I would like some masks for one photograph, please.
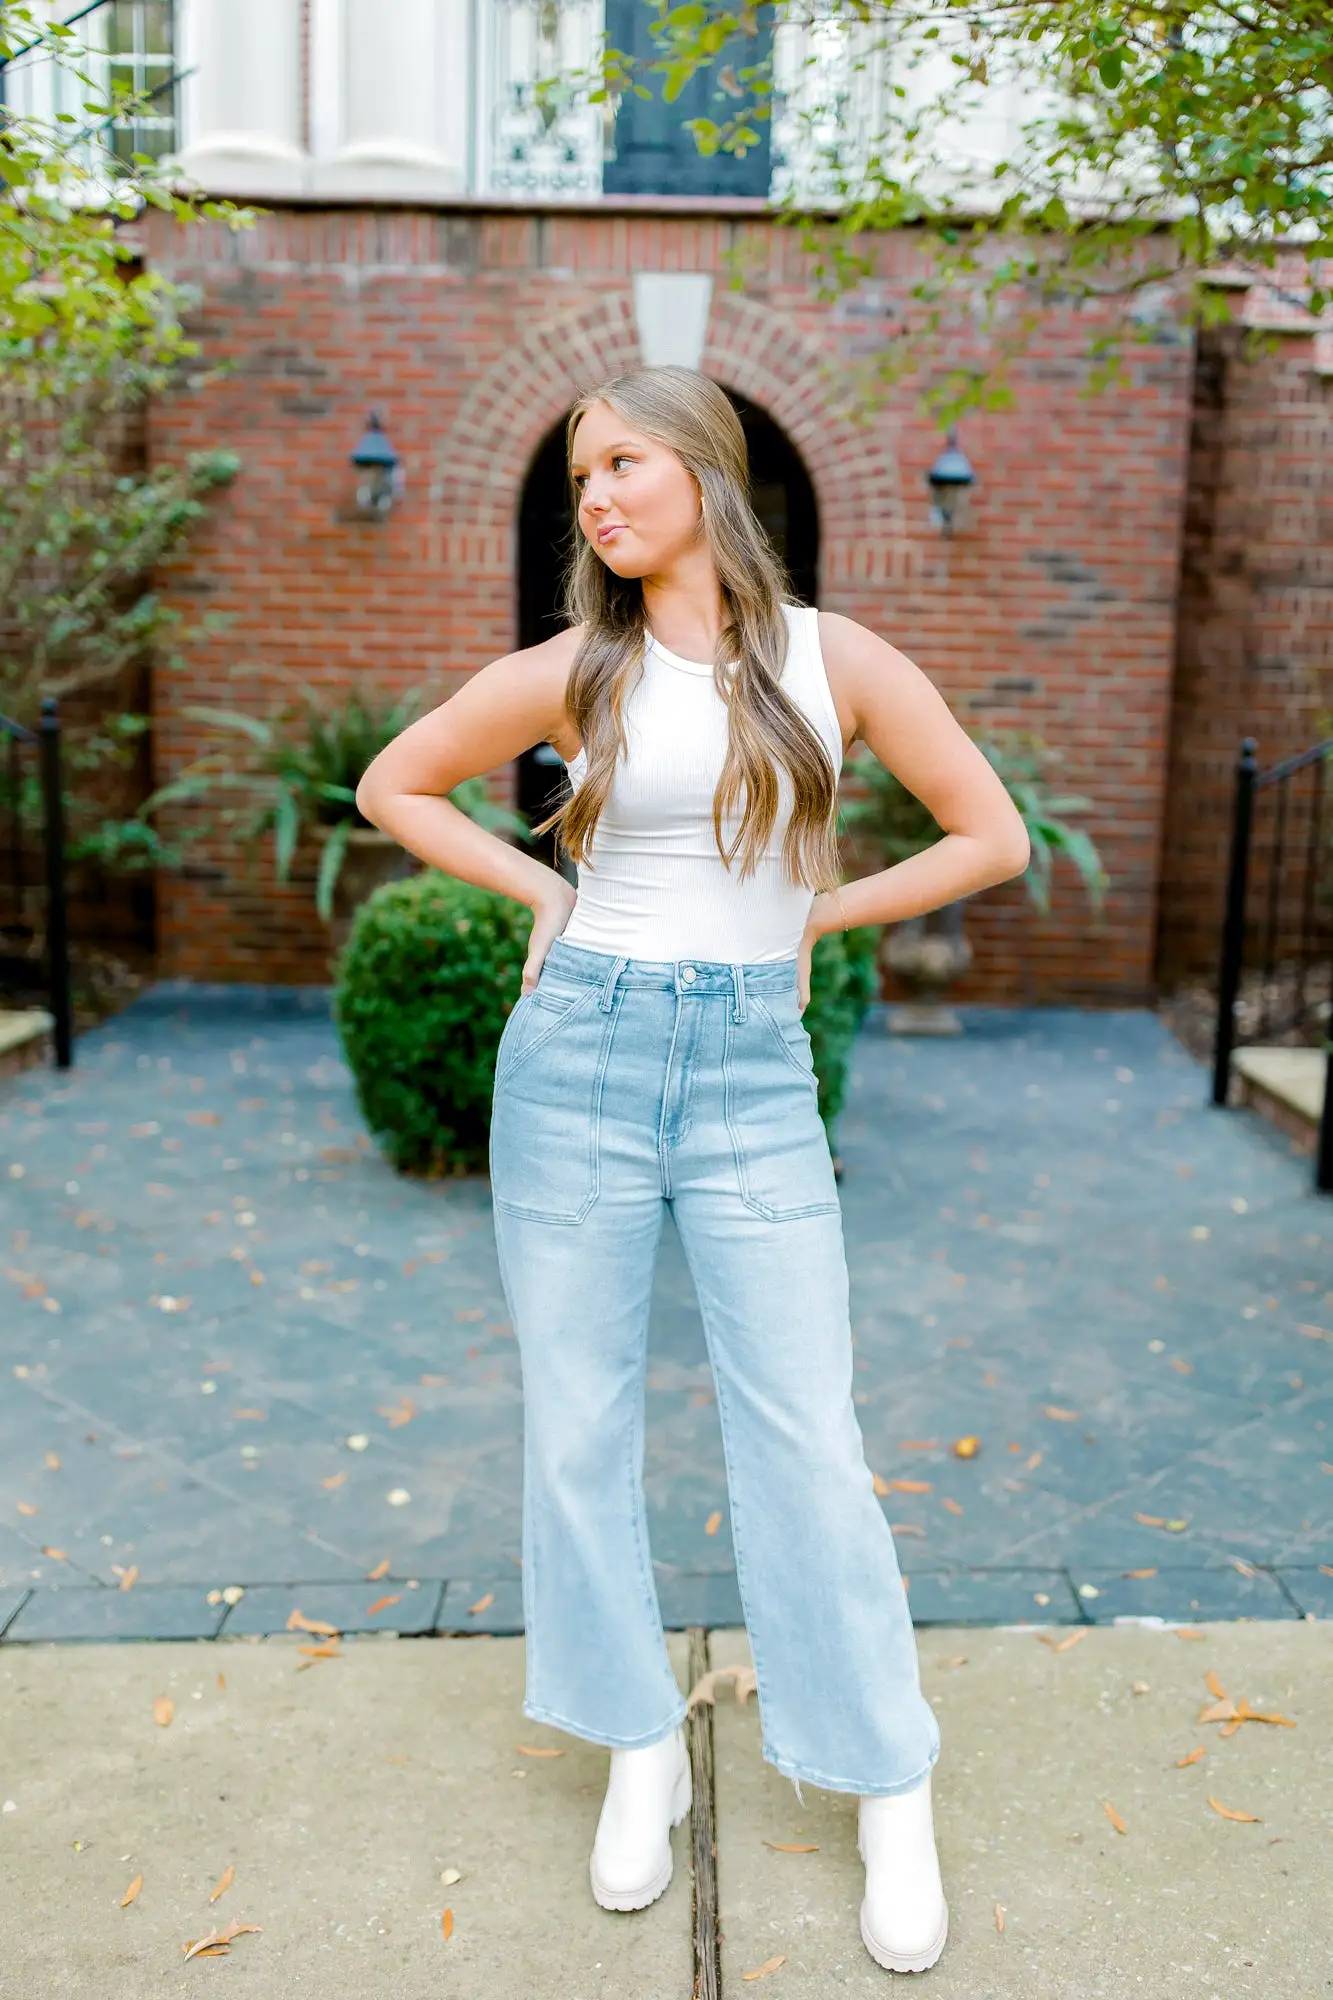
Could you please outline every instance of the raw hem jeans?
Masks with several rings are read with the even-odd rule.
[[[699,1301],[717,1397],[739,1591],[754,1663],[764,1759],[795,1782],[864,1795],[900,1793],[920,1784],[939,1756],[939,1725],[919,1686],[916,1643],[891,1530],[876,1496],[852,1399],[852,1349],[841,1213],[797,991],[795,959],[748,965],[618,958],[554,941],[536,988],[515,1003],[498,1048],[491,1137],[492,1190],[502,1278],[519,1346],[524,1393],[523,1580],[527,1716],[611,1748],[647,1745],[670,1734],[687,1712],[666,1648],[650,1554],[643,1489],[645,1358],[650,1292],[665,1203],[671,1204]]]

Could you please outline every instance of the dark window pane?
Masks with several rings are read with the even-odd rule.
[[[146,51],[154,53],[170,53],[173,49],[173,21],[174,9],[169,0],[145,0],[142,9],[144,23],[143,46]]]
[[[615,158],[604,161],[602,189],[607,193],[663,193],[768,196],[770,180],[770,120],[754,121],[760,141],[742,157],[732,153],[700,154],[692,132],[682,129],[684,121],[705,116],[722,125],[734,114],[737,101],[720,86],[718,74],[772,59],[772,5],[756,8],[760,30],[755,36],[733,35],[706,69],[700,70],[672,103],[662,101],[665,72],[639,72],[639,65],[655,60],[659,55],[650,33],[656,14],[640,0],[606,0],[607,43],[633,57],[635,78],[653,93],[647,100],[626,91],[621,97],[615,120]]]
[[[132,54],[135,47],[135,9],[134,0],[112,0],[112,4],[107,7],[107,48],[112,53]]]

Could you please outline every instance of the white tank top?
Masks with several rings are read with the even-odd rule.
[[[603,953],[657,961],[766,962],[796,955],[814,892],[784,879],[781,858],[783,832],[790,817],[792,790],[789,775],[778,765],[779,812],[765,853],[755,872],[741,880],[738,859],[728,869],[717,849],[712,822],[713,797],[727,749],[727,709],[715,686],[713,666],[681,658],[650,637],[646,643],[642,674],[625,704],[627,750],[618,762],[608,800],[594,832],[589,861],[579,866],[577,901],[562,935],[566,942]],[[789,644],[781,684],[825,742],[836,772],[842,767],[842,735],[819,644],[817,608],[783,603]],[[587,771],[582,749],[566,768],[575,789]],[[736,814],[722,822],[728,840],[740,822]]]

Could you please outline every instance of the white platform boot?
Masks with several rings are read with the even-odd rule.
[[[946,1942],[948,1917],[934,1840],[930,1772],[912,1791],[889,1796],[860,1796],[858,1802],[858,1850],[866,1868],[866,1891],[860,1914],[861,1935],[869,1952],[879,1965],[896,1972],[925,1971],[937,1961]]]
[[[589,1864],[591,1886],[597,1903],[608,1910],[636,1910],[653,1902],[668,1888],[674,1868],[670,1832],[689,1813],[692,1802],[691,1768],[682,1725],[669,1736],[647,1747],[611,1750],[610,1776]]]

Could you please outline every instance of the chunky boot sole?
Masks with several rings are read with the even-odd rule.
[[[863,1900],[860,1915],[860,1929],[863,1942],[871,1956],[880,1966],[895,1972],[908,1973],[924,1971],[931,1968],[940,1957],[947,1939],[949,1915],[946,1903],[937,1935],[926,1948],[916,1954],[906,1954],[892,1950],[875,1937],[868,1925]],[[858,1832],[858,1851],[864,1863],[864,1850]]]
[[[664,1893],[672,1879],[674,1859],[669,1847],[664,1866],[655,1877],[643,1885],[627,1890],[609,1890],[600,1883],[596,1873],[594,1858],[590,1856],[589,1869],[591,1888],[596,1901],[604,1910],[631,1911],[647,1907]],[[672,1795],[670,1824],[672,1828],[680,1824],[690,1812],[692,1801],[691,1765],[687,1754]]]

